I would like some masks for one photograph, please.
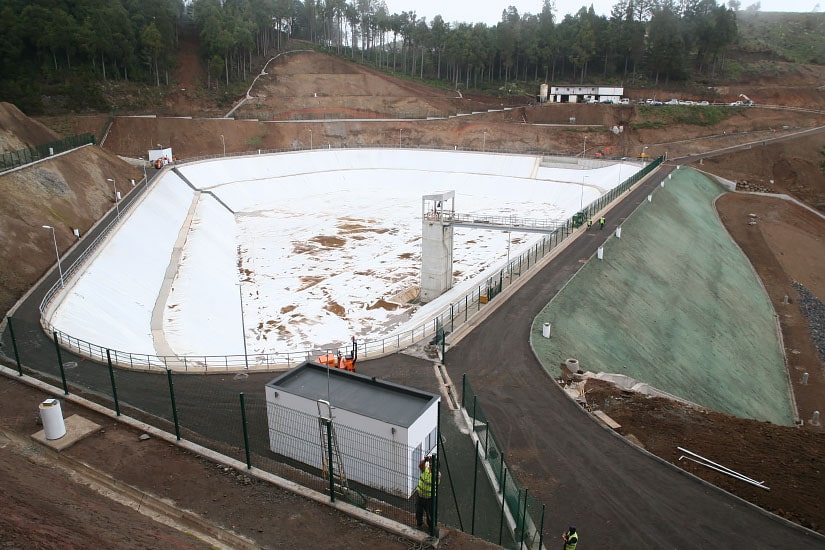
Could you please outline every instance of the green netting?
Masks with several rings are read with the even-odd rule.
[[[583,370],[623,374],[690,401],[731,414],[787,425],[794,423],[786,372],[774,311],[766,293],[747,258],[731,240],[712,204],[723,188],[702,174],[691,169],[678,169],[622,226],[622,239],[613,237],[605,244],[603,261],[592,258],[535,319],[530,337],[536,354],[550,374],[558,374],[558,365],[571,357],[577,358]],[[541,332],[545,321],[553,325],[552,339],[543,338]]]

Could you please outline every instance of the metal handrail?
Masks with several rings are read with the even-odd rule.
[[[242,355],[182,355],[164,356],[115,350],[77,338],[54,328],[42,317],[45,309],[61,287],[59,281],[46,293],[41,305],[41,324],[55,335],[60,345],[94,360],[107,361],[107,352],[115,365],[141,370],[163,372],[167,369],[189,373],[248,370],[263,371],[287,369],[326,353],[349,353],[348,345],[332,349],[310,348],[296,351]],[[432,318],[408,330],[375,340],[358,341],[360,358],[375,358],[397,352],[424,341],[432,340],[437,334],[440,326],[449,332],[467,322],[480,311],[481,307],[518,277],[534,269],[543,258],[574,232],[574,221],[573,217],[558,223],[556,229],[545,235],[532,248],[513,259],[494,276],[435,313]],[[659,157],[616,187],[583,208],[583,212],[590,214],[597,212],[661,164],[664,158]],[[64,278],[74,273],[91,255],[119,220],[114,219],[67,271]],[[149,187],[147,182],[141,193]],[[131,200],[129,207],[137,201]]]

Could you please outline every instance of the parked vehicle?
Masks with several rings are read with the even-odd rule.
[[[678,99],[673,98],[665,103],[665,104],[670,105],[679,105],[679,103],[680,103]]]
[[[702,106],[708,106],[710,105],[708,101],[701,101],[697,103],[697,105]]]

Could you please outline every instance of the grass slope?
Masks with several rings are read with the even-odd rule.
[[[624,223],[622,239],[611,238],[605,246],[605,260],[591,259],[559,295],[535,318],[531,338],[536,353],[550,374],[559,372],[557,365],[569,357],[576,357],[585,370],[621,373],[704,406],[736,415],[788,425],[793,423],[783,357],[773,308],[749,261],[728,236],[713,207],[713,200],[722,191],[718,184],[692,169],[681,169]],[[552,339],[544,339],[540,333],[544,321],[553,323]]]

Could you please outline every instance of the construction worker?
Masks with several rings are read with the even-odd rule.
[[[563,550],[575,550],[577,545],[578,539],[578,535],[574,526],[570,526],[567,532],[562,535],[562,538],[564,542]]]
[[[416,489],[416,506],[415,511],[417,528],[424,529],[423,519],[425,514],[427,521],[427,530],[433,525],[433,501],[432,497],[435,486],[433,482],[433,470],[436,466],[436,455],[426,456],[419,462],[420,477]],[[441,473],[439,471],[438,476],[440,482]]]
[[[604,228],[605,224],[605,217],[603,216],[601,216],[599,220],[599,222],[600,230]]]
[[[587,221],[587,228],[589,229],[591,228],[593,223],[592,218],[589,217]]]

